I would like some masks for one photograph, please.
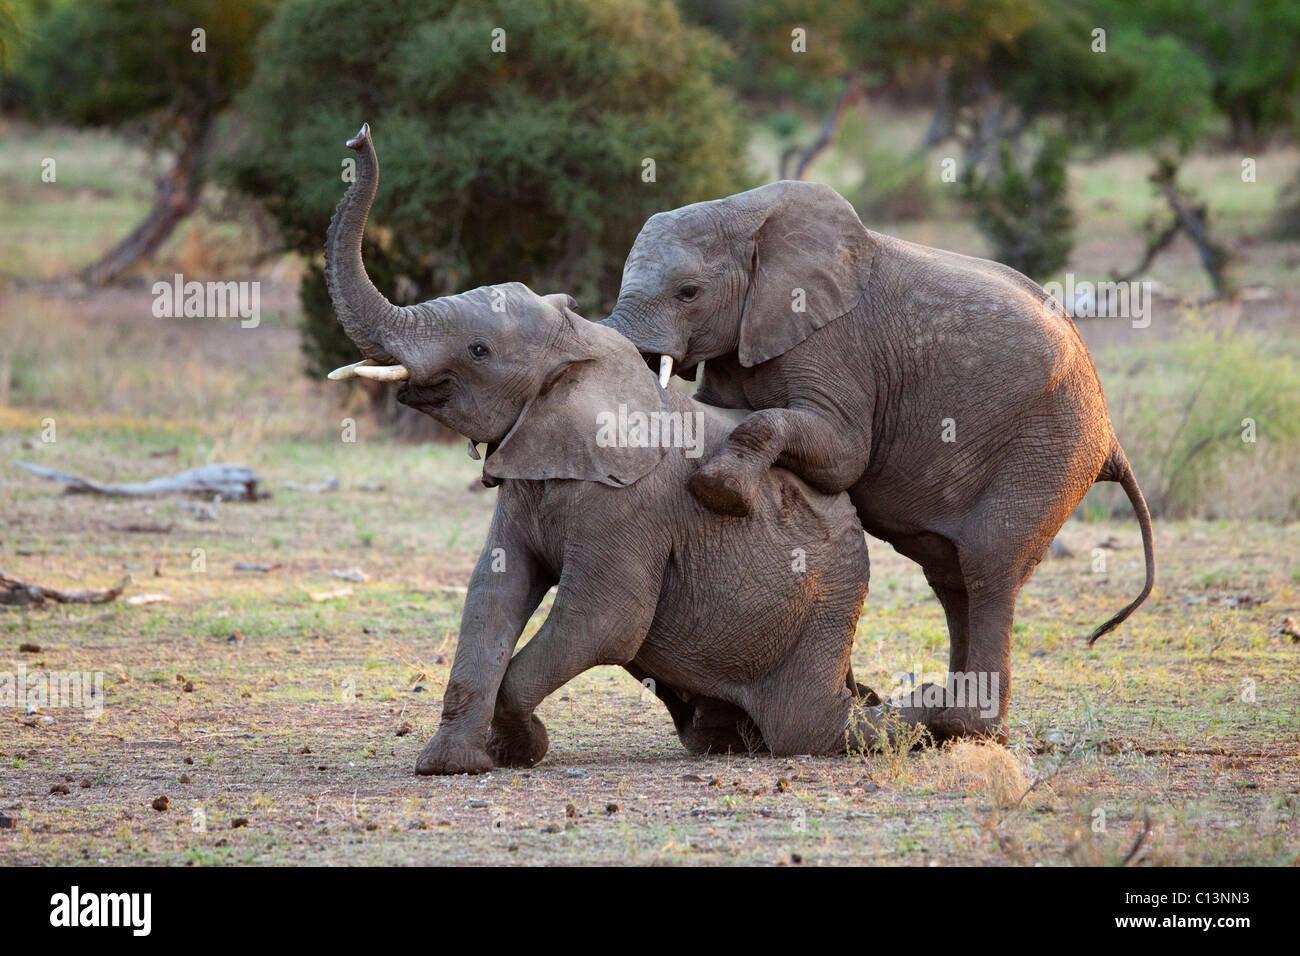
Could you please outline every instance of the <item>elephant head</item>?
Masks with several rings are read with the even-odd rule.
[[[630,338],[651,363],[658,357],[661,369],[677,365],[690,378],[697,362],[734,353],[747,368],[781,355],[822,326],[853,309],[862,300],[876,243],[849,203],[827,185],[785,180],[723,199],[699,203],[652,216],[640,232],[627,259],[615,311],[602,323]]]
[[[489,286],[404,307],[392,305],[368,279],[361,257],[361,238],[378,183],[378,162],[367,124],[347,145],[359,153],[357,178],[340,203],[329,228],[325,252],[326,283],[341,324],[366,359],[329,373],[336,380],[358,377],[402,383],[396,399],[427,414],[469,439],[471,456],[478,458],[476,443],[488,444],[483,474],[495,478],[591,480],[617,486],[630,484],[653,469],[665,453],[662,449],[613,446],[598,442],[598,416],[621,409],[649,413],[664,410],[666,400],[632,344],[616,333],[577,316],[572,298],[563,294],[539,296],[520,282]]]

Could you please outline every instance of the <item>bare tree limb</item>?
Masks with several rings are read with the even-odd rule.
[[[800,180],[806,179],[812,165],[834,142],[842,128],[844,120],[850,108],[862,95],[861,80],[861,70],[855,70],[846,78],[843,90],[835,106],[827,117],[817,138],[801,156],[794,172],[794,178]]]
[[[16,460],[14,465],[40,476],[64,483],[68,494],[96,494],[115,497],[140,497],[164,494],[193,494],[207,496],[219,496],[224,500],[256,500],[267,497],[269,493],[258,489],[259,479],[252,470],[242,466],[222,465],[208,465],[164,477],[137,483],[107,484]]]
[[[66,591],[39,584],[10,575],[0,569],[0,604],[19,606],[43,606],[48,600],[60,603],[85,603],[94,604],[111,602],[120,596],[131,580],[130,574],[124,577],[113,586],[105,589],[89,589]]]

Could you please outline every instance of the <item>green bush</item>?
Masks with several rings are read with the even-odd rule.
[[[965,181],[965,192],[975,205],[977,227],[991,243],[993,258],[1039,281],[1064,268],[1073,244],[1074,216],[1069,204],[1067,171],[1068,145],[1063,136],[1054,133],[1045,135],[1027,168],[1018,163],[1008,143],[1001,144],[997,168],[991,171],[971,169]]]
[[[590,315],[612,306],[627,251],[646,217],[658,211],[744,189],[744,135],[734,102],[711,78],[726,49],[702,30],[683,24],[674,5],[666,0],[397,0],[361,5],[352,0],[286,0],[258,39],[256,74],[239,102],[247,127],[227,175],[239,190],[263,200],[290,247],[318,260],[331,213],[345,190],[340,164],[352,154],[343,145],[365,120],[371,123],[381,162],[381,182],[367,237],[366,262],[379,288],[394,301],[418,300],[486,284],[519,279],[541,292],[568,291]],[[303,280],[305,348],[316,372],[356,355],[333,317],[318,267]],[[504,30],[505,52],[493,51],[494,30]],[[654,160],[654,182],[643,179],[646,159]]]

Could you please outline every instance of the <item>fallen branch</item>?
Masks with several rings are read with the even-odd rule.
[[[19,606],[42,606],[48,601],[60,603],[82,603],[95,604],[111,602],[120,596],[131,579],[130,575],[125,576],[114,586],[104,589],[87,589],[72,591],[65,591],[15,577],[0,570],[0,604]]]
[[[1123,859],[1121,865],[1126,867],[1137,865],[1146,855],[1146,843],[1152,831],[1152,825],[1149,813],[1144,812],[1140,828],[1131,847]]]
[[[222,465],[207,465],[181,472],[174,475],[137,483],[107,484],[16,460],[14,465],[42,477],[61,482],[66,485],[65,494],[95,494],[119,497],[140,497],[167,494],[191,494],[207,496],[219,495],[223,500],[243,500],[252,501],[268,497],[270,493],[258,489],[259,479],[251,469],[242,466]]]

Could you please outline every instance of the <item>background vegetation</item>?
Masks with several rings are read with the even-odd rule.
[[[108,706],[102,719],[14,711],[0,743],[0,856],[16,862],[323,863],[485,862],[1292,863],[1298,843],[1300,562],[1300,153],[1296,146],[1300,6],[1276,0],[578,0],[346,3],[336,0],[0,0],[0,516],[0,569],[57,586],[101,586],[133,574],[127,595],[155,603],[0,612],[0,669],[105,670]],[[1080,317],[1076,324],[1096,361],[1116,428],[1157,516],[1158,590],[1124,627],[1089,649],[1082,637],[1140,587],[1143,554],[1129,505],[1112,485],[1094,488],[1022,593],[1012,640],[1016,674],[1009,746],[793,760],[685,756],[661,707],[618,668],[594,668],[542,704],[553,751],[532,771],[411,782],[413,756],[436,726],[464,594],[493,507],[461,445],[414,443],[386,396],[320,381],[321,370],[351,360],[318,280],[325,225],[343,190],[344,142],[365,119],[374,123],[384,172],[364,251],[380,289],[401,302],[509,278],[576,295],[593,318],[611,306],[625,252],[649,213],[788,175],[827,181],[851,200],[869,227],[914,241],[1011,262],[1040,280],[1079,284],[1128,275],[1149,282],[1148,322]],[[944,615],[917,566],[872,540],[872,588],[851,654],[856,677],[887,693],[899,673],[941,673],[948,659]],[[216,461],[252,466],[274,496],[251,504],[71,497],[11,463],[20,460],[104,480],[137,481]],[[186,279],[260,282],[261,322],[153,317],[153,282]]]

